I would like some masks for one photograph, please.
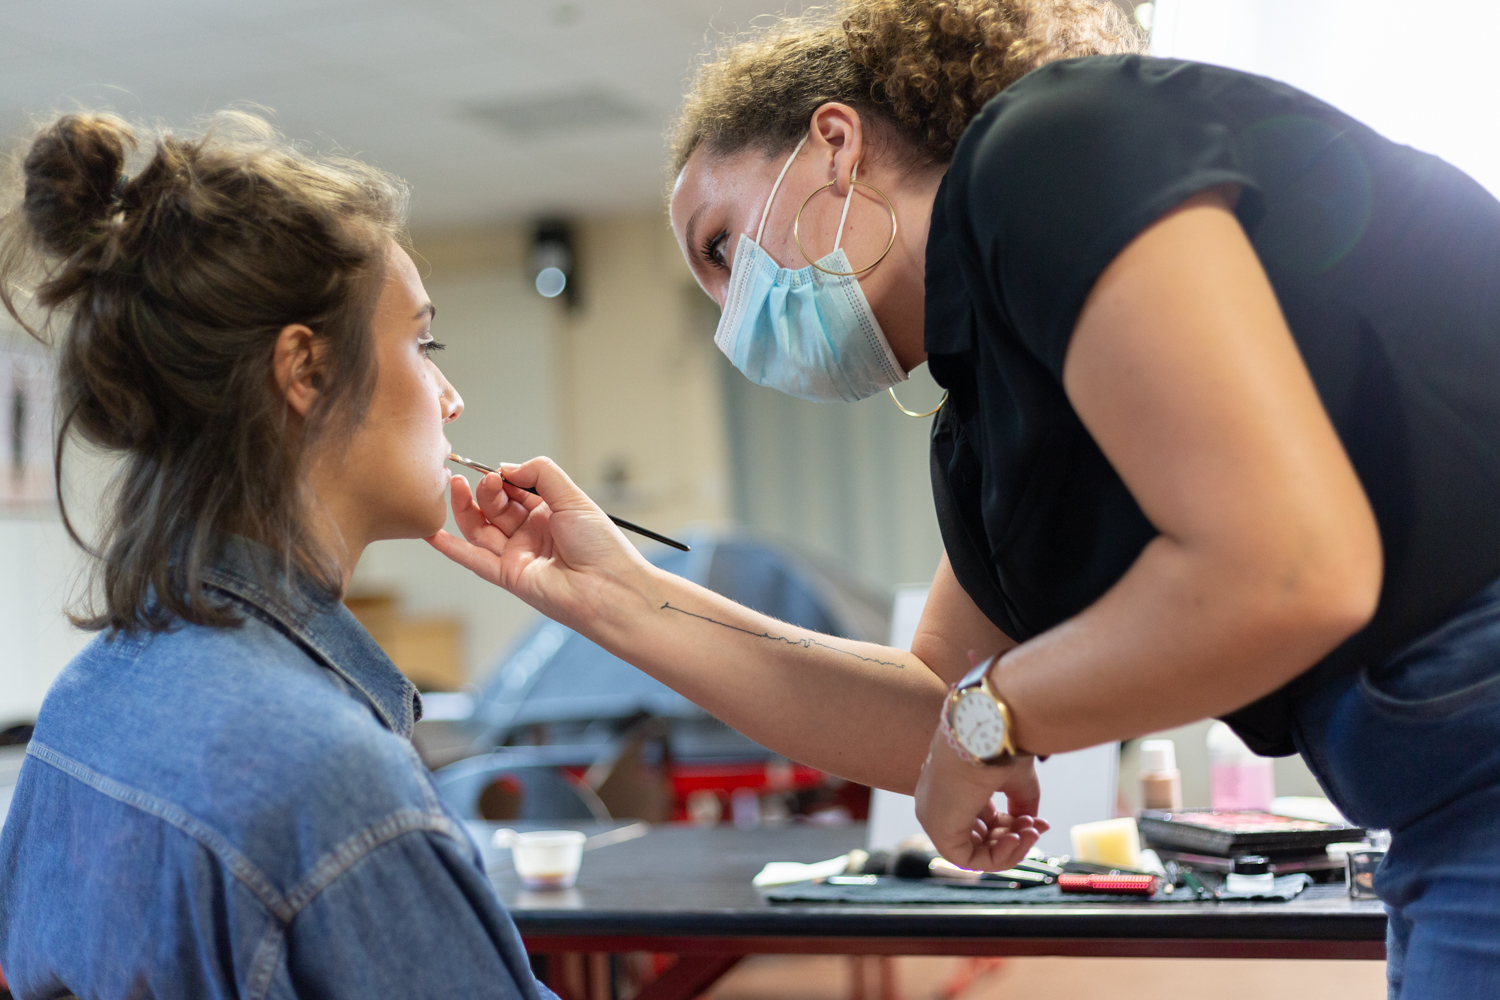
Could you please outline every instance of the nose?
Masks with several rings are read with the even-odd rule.
[[[448,380],[439,372],[438,376],[441,382],[440,404],[442,408],[442,419],[444,424],[451,422],[456,419],[463,412],[464,404],[461,396]]]

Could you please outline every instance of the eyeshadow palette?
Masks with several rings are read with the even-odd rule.
[[[1229,857],[1247,854],[1282,855],[1310,854],[1323,851],[1328,844],[1363,840],[1365,828],[1292,818],[1259,811],[1233,811],[1191,810],[1176,812],[1148,810],[1142,813],[1138,823],[1142,839],[1147,846],[1170,848],[1203,854]]]

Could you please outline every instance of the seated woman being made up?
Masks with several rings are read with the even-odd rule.
[[[434,308],[403,245],[406,190],[396,179],[358,162],[303,155],[250,115],[220,115],[201,136],[142,136],[114,117],[78,114],[47,124],[24,155],[24,199],[4,218],[3,289],[10,310],[57,349],[61,445],[77,437],[121,462],[99,544],[98,604],[79,618],[99,635],[65,670],[45,698],[0,843],[0,967],[18,997],[551,997],[534,979],[515,927],[488,882],[476,849],[457,819],[444,810],[408,739],[421,699],[339,600],[364,548],[376,540],[428,536],[445,523],[445,426],[462,412],[462,399],[432,362]]]

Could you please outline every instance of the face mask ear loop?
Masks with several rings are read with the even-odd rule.
[[[858,161],[851,170],[851,181],[839,222],[834,247],[835,252],[841,248],[842,233],[849,210],[857,180]]]
[[[808,137],[804,135],[786,161],[773,186],[766,202],[755,238],[755,242],[759,245],[765,227],[772,204],[779,188],[785,176]]]

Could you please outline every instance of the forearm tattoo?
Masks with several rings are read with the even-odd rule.
[[[801,647],[807,649],[815,646],[827,649],[865,662],[904,669],[904,665],[900,663],[861,655],[857,653],[821,642],[816,639],[774,635],[768,632],[756,632],[676,607],[667,602],[662,605],[661,610],[667,610],[695,618],[754,637]]]

